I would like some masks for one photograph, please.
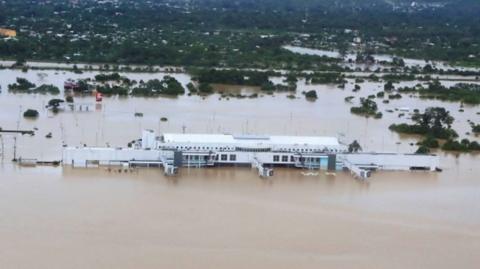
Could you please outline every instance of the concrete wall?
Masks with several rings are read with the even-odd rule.
[[[121,162],[136,160],[160,161],[162,156],[173,157],[173,152],[164,152],[153,150],[137,150],[133,149],[105,148],[65,148],[63,151],[63,163],[66,165],[71,165],[75,167],[87,167],[87,164],[93,162],[103,165],[118,164]]]
[[[378,166],[378,169],[383,170],[409,170],[413,167],[420,168],[427,168],[432,171],[439,167],[439,160],[438,156],[432,155],[401,154],[370,153],[357,153],[353,154],[347,154],[339,155],[339,159],[343,159],[353,164],[361,167],[364,166]]]

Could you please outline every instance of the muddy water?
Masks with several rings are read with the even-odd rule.
[[[12,165],[13,137],[4,135],[5,157],[0,166],[0,261],[3,268],[208,268],[217,267],[240,268],[322,268],[476,268],[480,261],[477,254],[480,250],[480,181],[477,155],[440,154],[443,173],[377,173],[367,182],[358,182],[343,172],[332,178],[322,174],[316,177],[303,177],[299,170],[277,169],[272,180],[262,181],[249,168],[183,169],[177,178],[165,178],[159,170],[140,170],[127,173],[109,172],[104,169],[89,170],[47,167],[27,168]],[[454,126],[464,138],[477,139],[463,134],[469,131],[467,119],[480,123],[479,107],[465,107],[461,113],[459,104],[404,97],[386,104],[377,101],[385,116],[382,120],[367,119],[351,115],[344,98],[351,95],[356,97],[352,102],[381,90],[382,83],[362,83],[360,92],[354,94],[352,80],[343,91],[333,86],[306,85],[300,80],[296,99],[289,99],[286,92],[254,99],[227,99],[214,95],[204,98],[196,96],[183,96],[176,98],[105,98],[102,105],[89,112],[68,112],[51,115],[42,107],[53,96],[9,94],[6,89],[16,76],[27,77],[36,84],[51,83],[61,86],[66,78],[76,75],[48,70],[43,78],[35,72],[21,73],[17,71],[1,70],[0,126],[4,128],[39,129],[34,137],[18,136],[18,156],[51,160],[61,159],[61,142],[70,145],[126,146],[127,142],[138,138],[141,129],[148,128],[163,132],[181,132],[184,125],[187,132],[213,133],[218,132],[266,134],[337,135],[346,143],[358,138],[365,150],[413,152],[415,139],[391,133],[387,129],[390,123],[408,121],[407,116],[399,119],[399,112],[389,113],[384,110],[405,107],[421,109],[436,105],[446,106],[456,119]],[[19,118],[20,104],[23,108],[39,109],[41,115],[36,121]],[[320,98],[315,102],[305,101],[301,91],[316,89]],[[161,78],[163,74],[129,74],[129,78],[142,79]],[[93,103],[93,97],[76,97],[76,102]],[[177,74],[177,78],[185,85],[189,79],[187,75]],[[234,88],[230,90],[251,92],[256,89]],[[47,132],[52,132],[53,139],[44,138]],[[143,117],[135,117],[134,112],[143,112]],[[87,77],[96,73],[86,73],[77,76]],[[161,122],[160,117],[168,117],[168,122]]]

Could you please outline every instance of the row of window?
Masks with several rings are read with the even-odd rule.
[[[273,158],[273,162],[280,162],[280,158],[282,162],[288,162],[289,160],[289,156],[285,155],[279,156],[281,155],[274,155]],[[290,156],[290,162],[294,162],[295,161],[294,156]]]
[[[284,163],[289,162],[295,162],[295,158],[294,156],[282,155],[273,155],[273,162],[280,162],[280,161]],[[224,162],[227,161],[231,161],[233,162],[237,160],[237,158],[236,154],[221,154],[215,156],[215,160],[218,161],[220,160]],[[184,156],[184,161],[198,161],[202,160],[204,161],[208,161],[209,157],[207,156],[190,156],[186,155],[188,156]],[[317,157],[300,157],[299,160],[301,162],[305,162],[320,163],[321,158]]]
[[[228,150],[232,151],[235,149],[231,147],[208,147],[202,146],[204,147],[196,146],[178,146],[174,146],[171,148],[178,150],[210,150],[208,151],[217,150],[222,150],[220,151]]]
[[[237,160],[237,156],[234,154],[220,154],[222,155],[217,155],[216,154],[215,159],[217,162],[220,158],[221,161],[235,161]],[[198,160],[208,161],[209,157],[210,156],[206,156],[188,155],[184,155],[184,161],[187,162],[191,160],[194,161],[200,161]]]
[[[228,160],[232,161],[236,161],[237,159],[235,154],[231,154],[229,155],[225,154],[221,154],[220,157],[221,161],[228,161]],[[218,154],[217,156],[217,161],[218,159]],[[229,160],[228,158],[229,156]]]
[[[174,148],[178,150],[207,150],[211,151],[216,150],[224,151],[227,150],[231,151],[236,150],[234,151],[253,152],[267,152],[271,151],[271,149],[259,148],[260,149],[247,148],[219,147],[214,147],[202,146],[204,147],[196,146],[175,146]],[[313,149],[291,149],[281,148],[283,149],[279,149],[279,151],[288,152],[318,152],[321,150]],[[330,152],[335,153],[340,152],[340,150],[334,149],[325,149],[324,152]]]

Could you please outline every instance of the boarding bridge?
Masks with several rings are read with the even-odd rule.
[[[178,169],[173,163],[172,165],[171,160],[170,162],[164,154],[162,157],[161,155],[161,159],[164,170],[164,174],[167,176],[171,176],[175,175],[178,171]]]
[[[261,162],[256,158],[255,157],[252,161],[252,168],[256,168],[258,171],[259,176],[263,178],[272,177],[273,175],[273,169],[268,168],[264,167],[263,163]]]
[[[63,155],[62,159],[64,164],[77,168],[83,168],[105,166],[122,166],[126,165],[129,167],[163,167],[166,176],[170,176],[175,175],[182,164],[181,161],[181,153],[172,151],[161,151],[137,149],[125,148],[92,148],[80,147],[76,148],[72,147],[68,147],[63,149]]]
[[[438,169],[439,164],[439,160],[438,156],[434,155],[410,154],[382,153],[353,153],[349,154],[341,154],[338,156],[339,160],[343,163],[343,167],[348,170],[356,177],[363,179],[370,177],[372,171],[420,171],[434,171]]]
[[[363,167],[358,166],[348,161],[345,161],[344,163],[344,167],[349,170],[352,175],[356,178],[358,178],[364,180],[368,179],[371,175],[371,170],[368,170]]]

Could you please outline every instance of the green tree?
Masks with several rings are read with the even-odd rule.
[[[350,145],[349,143],[348,150],[351,153],[355,153],[361,151],[362,151],[362,147],[361,146],[357,140],[354,140]]]

